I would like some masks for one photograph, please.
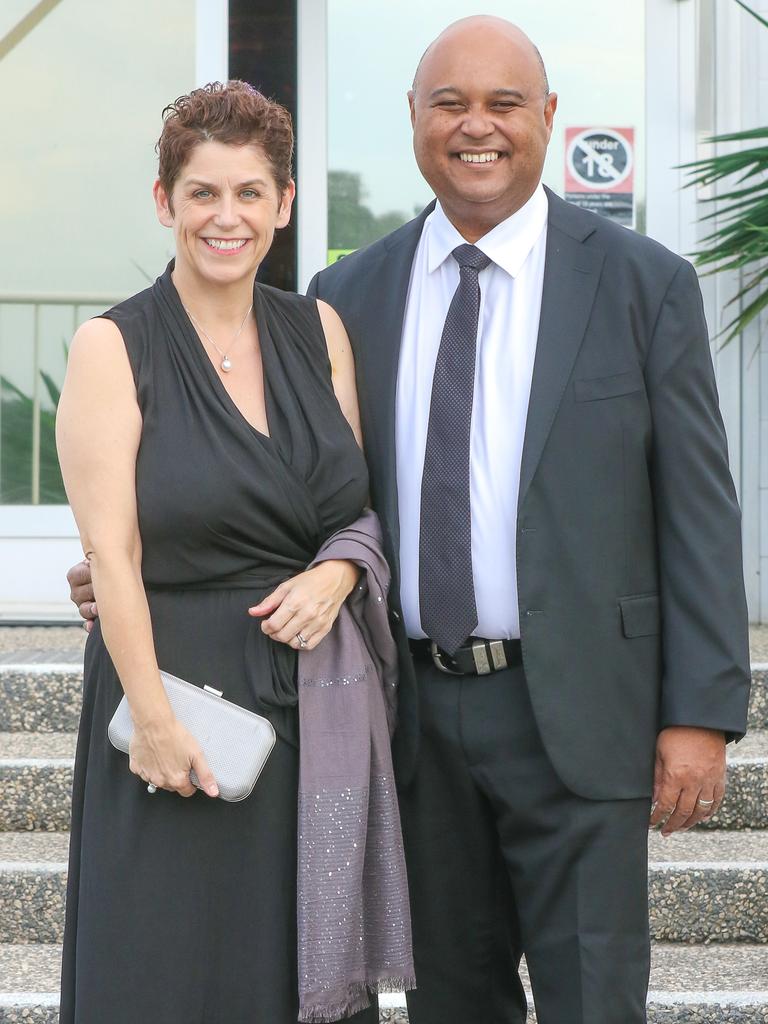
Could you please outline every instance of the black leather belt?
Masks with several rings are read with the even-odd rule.
[[[409,644],[412,655],[417,659],[425,660],[430,659],[439,670],[449,674],[460,675],[484,675],[502,669],[522,664],[521,644],[519,640],[491,640],[480,638],[471,638],[451,656],[438,647],[436,643],[428,639],[410,639]]]

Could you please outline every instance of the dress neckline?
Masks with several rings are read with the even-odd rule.
[[[203,369],[222,401],[230,411],[249,430],[264,442],[275,444],[274,425],[276,419],[272,405],[272,395],[267,370],[267,360],[265,356],[270,337],[264,313],[261,293],[258,282],[254,281],[253,296],[253,312],[255,316],[262,369],[263,387],[267,432],[262,431],[250,422],[228,391],[209,357],[204,345],[183,304],[171,276],[175,265],[175,260],[171,260],[159,281],[172,301],[187,336],[203,365]]]

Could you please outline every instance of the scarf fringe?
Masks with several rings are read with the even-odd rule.
[[[298,1018],[300,1024],[329,1024],[349,1017],[369,1007],[371,995],[414,990],[417,986],[413,975],[397,978],[388,978],[373,982],[351,986],[348,998],[344,1001],[331,1006],[319,1004],[301,1007]]]

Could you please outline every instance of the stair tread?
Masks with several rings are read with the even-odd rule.
[[[768,831],[716,832],[693,831],[665,838],[655,832],[649,833],[649,855],[651,866],[673,864],[681,867],[745,865],[754,866],[755,870],[765,869],[768,864]],[[69,835],[65,832],[0,832],[0,863],[49,862],[66,862]]]
[[[0,870],[5,864],[28,865],[44,863],[61,865],[67,861],[69,838],[69,832],[10,832],[4,833],[0,832]]]
[[[728,761],[734,762],[757,759],[768,759],[768,730],[756,730],[751,730],[740,742],[728,745],[727,750]]]
[[[0,760],[63,758],[73,758],[76,744],[76,734],[71,732],[0,732]],[[730,762],[762,760],[768,761],[768,730],[753,730],[740,743],[729,745],[727,753]]]
[[[649,855],[652,866],[663,863],[673,863],[681,865],[717,864],[723,867],[733,864],[753,863],[757,867],[765,868],[768,863],[768,831],[697,831],[678,833],[666,838],[654,831],[649,834]]]
[[[31,759],[43,760],[56,759],[74,759],[77,738],[75,733],[55,733],[7,732],[0,734],[0,762]]]
[[[737,995],[745,999],[761,997],[768,1000],[768,945],[677,946],[668,944],[657,944],[652,949],[651,999],[696,994],[711,998],[721,994],[731,998]],[[0,1004],[8,1001],[8,995],[43,994],[55,997],[59,987],[61,949],[59,945],[22,945],[0,944]],[[386,1001],[389,1006],[404,1005],[402,994],[394,994]]]
[[[0,626],[0,654],[13,654],[17,652],[32,650],[53,651],[61,650],[81,654],[86,640],[87,634],[80,624],[76,622],[72,625],[37,627],[22,627]]]

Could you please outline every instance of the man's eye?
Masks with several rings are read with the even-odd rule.
[[[258,192],[252,189],[244,189],[241,193],[241,197],[248,199],[254,198],[258,198],[259,194]]]
[[[209,190],[201,189],[194,192],[194,198],[206,199],[211,196],[212,193]]]

